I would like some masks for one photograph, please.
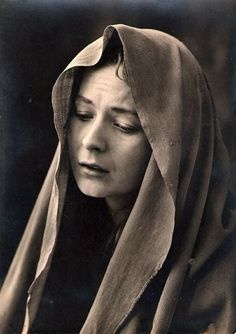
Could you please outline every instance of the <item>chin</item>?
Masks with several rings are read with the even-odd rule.
[[[86,195],[92,197],[98,198],[102,198],[106,197],[106,194],[104,190],[100,189],[99,189],[95,186],[83,186],[78,184],[78,186],[81,192]]]

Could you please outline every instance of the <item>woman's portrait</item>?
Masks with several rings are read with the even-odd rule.
[[[9,184],[15,184],[15,194],[19,193],[20,183],[12,183],[19,174],[22,183],[29,182],[28,190],[33,190],[22,200],[11,193],[17,200],[15,204],[6,190],[3,219],[9,219],[2,229],[3,269],[1,276],[0,309],[0,333],[47,334],[51,333],[112,334],[232,334],[236,332],[235,239],[235,206],[233,168],[233,126],[229,111],[219,117],[218,106],[228,106],[224,99],[214,95],[219,87],[217,81],[212,88],[206,72],[197,51],[188,47],[189,34],[180,33],[187,27],[180,19],[172,20],[172,25],[168,25],[168,11],[159,14],[160,24],[138,17],[134,3],[134,20],[127,16],[122,19],[122,12],[128,8],[128,2],[117,8],[122,9],[115,14],[111,6],[103,7],[110,11],[112,17],[94,26],[93,34],[76,48],[70,49],[69,30],[76,16],[87,14],[88,20],[92,2],[87,7],[80,5],[70,6],[70,19],[65,27],[61,26],[63,2],[52,11],[57,21],[46,24],[44,32],[53,28],[56,36],[61,36],[63,46],[68,45],[68,50],[62,48],[59,58],[67,61],[55,71],[57,59],[49,53],[60,41],[53,38],[45,47],[53,73],[47,68],[39,72],[28,62],[29,73],[39,73],[39,77],[29,77],[19,92],[18,102],[25,97],[32,114],[22,113],[25,117],[37,119],[39,130],[31,125],[32,142],[24,144],[24,133],[16,129],[15,138],[22,136],[22,152],[28,152],[28,158],[19,163],[19,171]],[[25,18],[20,5],[12,8],[9,3],[4,7],[6,19],[12,12],[19,21],[23,18],[32,25],[32,40],[38,24]],[[213,7],[198,3],[193,12],[185,6],[183,11],[194,18],[196,7],[200,12]],[[42,2],[40,7],[24,7],[28,10],[37,9],[37,17],[47,17]],[[150,13],[156,8],[162,8],[160,3],[150,2],[144,9]],[[17,215],[25,220],[17,230],[11,222]],[[39,151],[40,166],[32,165],[33,153]],[[27,95],[28,87],[32,88],[38,78],[37,94]],[[73,26],[73,34],[78,34],[78,40],[85,34],[86,24],[82,33]],[[5,22],[4,29],[15,36],[15,30]],[[221,68],[227,68],[223,50],[220,59]],[[222,85],[225,89],[228,76],[226,71],[222,77]],[[44,82],[42,72],[51,84],[51,93]],[[229,20],[231,14],[224,9],[215,18],[224,13]],[[46,111],[43,107],[47,98],[51,105]],[[27,41],[31,33],[25,28],[28,35],[18,39]],[[224,26],[227,31],[231,30],[230,19]],[[16,171],[9,162],[8,180],[11,169]],[[25,68],[18,75],[21,82]],[[178,6],[173,8],[178,18]],[[12,146],[5,139],[5,147]],[[50,133],[55,126],[54,138]]]

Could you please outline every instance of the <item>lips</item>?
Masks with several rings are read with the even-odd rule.
[[[102,166],[95,163],[81,162],[78,164],[83,168],[96,173],[96,172],[99,173],[109,173],[109,171]]]

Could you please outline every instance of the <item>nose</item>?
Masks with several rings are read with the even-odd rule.
[[[91,150],[102,152],[106,151],[107,146],[106,133],[105,129],[102,123],[103,122],[96,121],[95,119],[95,121],[91,123],[89,127],[85,130],[86,132],[82,140],[82,144],[86,149]]]

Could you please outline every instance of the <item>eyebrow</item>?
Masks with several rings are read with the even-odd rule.
[[[112,107],[111,110],[116,113],[121,114],[128,113],[126,114],[131,114],[138,117],[138,116],[135,110],[131,109],[127,109],[122,107],[123,108],[117,107]]]
[[[87,104],[94,105],[93,101],[81,95],[78,95],[76,98],[76,102],[79,100],[81,100]]]
[[[138,116],[135,110],[133,109],[129,109],[121,107],[113,107],[112,106],[111,111],[118,114],[123,114],[128,113],[126,114],[131,114],[138,117]],[[90,105],[94,106],[94,105],[93,101],[81,95],[78,95],[76,99],[76,101],[80,100],[85,103]]]

